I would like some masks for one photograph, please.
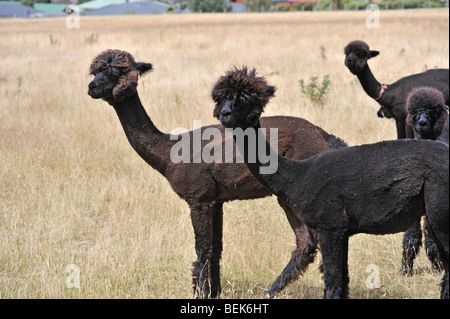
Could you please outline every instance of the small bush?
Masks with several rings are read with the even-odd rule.
[[[85,37],[85,41],[86,43],[91,45],[97,42],[98,40],[98,33],[95,34],[93,33],[90,34],[92,35]]]
[[[50,34],[49,37],[50,43],[51,45],[55,45],[59,43],[58,39],[54,38],[52,34]]]
[[[303,3],[298,3],[294,5],[294,10],[299,11],[313,11],[315,7],[316,3],[312,2],[305,2]]]
[[[323,78],[320,88],[317,82],[319,78],[320,77],[311,77],[310,79],[310,83],[306,85],[303,79],[302,78],[299,82],[301,88],[301,92],[307,96],[314,102],[321,102],[326,94],[328,93],[328,88],[330,83],[329,76],[325,75]]]
[[[381,9],[408,9],[423,8],[427,8],[429,7],[434,8],[445,7],[445,1],[434,0],[428,1],[430,0],[396,0],[392,1],[389,1],[381,2],[377,4],[380,8]]]
[[[333,2],[332,0],[319,0],[316,5],[315,8],[316,10],[321,11],[325,10],[329,10],[330,4],[331,4],[332,6]]]

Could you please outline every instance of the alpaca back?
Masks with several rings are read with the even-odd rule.
[[[449,167],[449,151],[447,146],[430,140],[396,140],[333,150],[322,153],[306,161],[307,169],[297,184],[293,185],[293,198],[297,198],[307,220],[314,225],[313,215],[322,226],[327,225],[332,228],[344,210],[350,221],[351,231],[378,234],[393,233],[405,230],[425,212],[423,205],[423,192],[432,192],[434,198],[439,198],[439,205],[448,209]],[[408,222],[403,219],[410,218]],[[307,216],[312,216],[309,221]]]

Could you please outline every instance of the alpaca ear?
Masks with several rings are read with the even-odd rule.
[[[379,51],[371,50],[369,52],[369,58],[372,58],[377,56],[377,54],[378,56],[380,52]]]
[[[152,64],[148,63],[141,62],[137,62],[135,66],[135,68],[139,73],[141,76],[148,72],[152,70]]]
[[[266,96],[269,98],[274,97],[275,93],[277,89],[275,86],[268,85],[266,91]]]

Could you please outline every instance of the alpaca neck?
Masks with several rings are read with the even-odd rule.
[[[110,102],[116,111],[129,142],[136,152],[152,167],[164,175],[170,159],[169,157],[171,145],[169,137],[158,130],[149,117],[141,103],[137,93],[120,102]]]
[[[270,145],[266,138],[266,134],[262,131],[259,121],[254,128],[247,129],[244,134],[250,131],[255,132],[256,138],[256,146],[251,138],[238,138],[239,132],[237,129],[233,136],[237,146],[249,170],[256,179],[266,188],[283,201],[289,203],[289,189],[292,183],[292,167],[288,167],[294,162],[279,155]],[[267,156],[261,156],[262,153]]]
[[[370,69],[368,65],[367,64],[364,68],[357,76],[364,90],[370,97],[374,99],[378,99],[380,96],[381,85],[376,79]]]

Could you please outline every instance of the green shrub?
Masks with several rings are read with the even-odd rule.
[[[316,3],[310,2],[306,2],[302,3],[298,3],[294,5],[294,10],[299,11],[313,11],[315,6],[316,6]]]
[[[319,11],[329,10],[329,6],[333,4],[333,1],[331,0],[319,0],[314,8]]]
[[[317,81],[320,77],[311,77],[310,79],[310,83],[306,85],[303,79],[299,81],[301,92],[307,96],[314,102],[321,102],[324,97],[328,92],[328,88],[330,83],[329,76],[325,75],[323,78],[321,86],[318,85]]]
[[[363,0],[360,0],[356,1],[349,1],[345,4],[345,8],[349,10],[365,10],[369,3]]]
[[[445,0],[444,2],[437,0],[395,0],[393,1],[387,1],[379,3],[378,2],[378,6],[382,9],[405,9],[426,8],[430,8],[428,7],[434,8],[445,7]]]

